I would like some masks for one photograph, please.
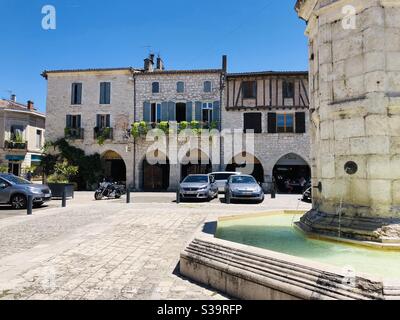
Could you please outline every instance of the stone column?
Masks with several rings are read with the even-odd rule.
[[[305,215],[299,225],[307,231],[364,240],[400,242],[400,23],[400,1],[378,0],[299,0],[296,6],[299,16],[308,22],[306,34],[309,38],[310,80],[310,105],[313,169],[313,186],[321,185],[322,189],[313,188],[313,210]]]

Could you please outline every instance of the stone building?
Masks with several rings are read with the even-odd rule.
[[[45,124],[45,115],[35,110],[33,101],[28,101],[27,106],[16,101],[16,96],[12,95],[10,100],[0,100],[0,165],[9,172],[18,175],[22,175],[33,166],[39,164],[41,160],[42,148],[44,144]]]
[[[247,118],[247,114],[260,111],[262,115],[263,131],[256,134],[257,144],[257,158],[262,164],[263,171],[259,178],[260,182],[269,182],[276,164],[282,167],[293,165],[305,165],[309,161],[308,124],[307,81],[307,73],[269,73],[233,75],[227,74],[227,62],[224,56],[221,69],[189,70],[166,70],[162,60],[151,55],[145,60],[143,69],[130,68],[44,71],[43,75],[48,81],[47,115],[48,119],[47,138],[53,140],[65,137],[75,145],[83,149],[89,154],[97,152],[102,156],[106,173],[114,179],[125,181],[130,188],[137,190],[175,190],[178,184],[187,174],[209,172],[231,168],[236,163],[224,162],[224,152],[219,139],[214,136],[210,139],[196,138],[198,146],[188,145],[187,140],[181,139],[174,145],[166,135],[166,150],[150,148],[155,143],[144,135],[132,137],[135,129],[167,127],[167,131],[184,127],[198,127],[199,131],[231,129],[238,129],[243,132],[243,117]],[[256,105],[251,105],[251,99],[244,100],[247,104],[239,106],[227,105],[232,80],[240,82],[242,78],[256,78],[266,83],[271,80],[271,85],[274,89],[274,98]],[[281,113],[284,117],[283,133],[277,124],[276,133],[267,133],[267,115],[277,113],[277,123],[281,121]],[[282,102],[284,79],[288,80],[289,96]],[[163,159],[162,163],[154,163],[148,159],[155,156]]]
[[[242,166],[244,162],[251,163],[254,167],[253,175],[261,182],[270,184],[273,176],[280,191],[287,191],[284,184],[287,179],[296,180],[302,177],[308,180],[311,174],[309,165],[310,159],[309,126],[308,103],[308,72],[250,72],[244,73],[228,74],[225,89],[225,101],[222,116],[222,129],[239,128],[244,131],[253,130],[255,139],[254,154],[248,152],[244,154],[235,154],[232,159],[224,156],[229,171]]]
[[[302,219],[303,227],[316,232],[330,233],[336,236],[340,227],[342,236],[366,240],[391,241],[400,239],[399,223],[400,215],[400,26],[400,1],[380,0],[319,0],[299,0],[296,6],[299,16],[307,22],[306,34],[309,38],[311,121],[313,176],[314,194],[313,210]]]

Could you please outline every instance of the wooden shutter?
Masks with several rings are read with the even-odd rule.
[[[110,104],[111,100],[111,83],[107,82],[106,84],[105,82],[105,104]]]
[[[198,121],[202,121],[202,102],[196,101],[195,104],[195,120]]]
[[[212,121],[215,121],[219,123],[220,121],[220,103],[219,101],[215,101],[213,104],[213,113],[212,117],[213,117]]]
[[[151,106],[150,102],[144,102],[143,107],[143,120],[146,122],[150,122],[151,120]]]
[[[100,104],[104,104],[105,98],[105,86],[103,82],[101,83],[100,84]]]
[[[71,115],[66,115],[66,128],[71,128],[72,124],[72,119]]]
[[[190,122],[191,120],[192,122],[192,111],[193,107],[192,106],[192,102],[187,102],[186,105],[186,121]]]
[[[81,115],[77,115],[77,128],[81,128]]]
[[[176,121],[176,106],[174,102],[170,101],[168,103],[168,121]]]
[[[101,120],[101,115],[98,114],[96,117],[96,127],[99,128],[100,128]]]
[[[296,133],[304,133],[306,132],[305,121],[305,113],[303,112],[296,112],[295,115],[295,125]]]
[[[111,123],[110,119],[110,115],[108,115],[110,114],[106,115],[106,128],[111,128],[111,124],[110,121]]]
[[[244,116],[244,132],[246,132],[248,130],[254,130],[254,133],[262,133],[262,124],[261,113],[245,113]]]
[[[169,117],[168,116],[168,102],[162,102],[161,105],[161,121],[168,121]]]
[[[268,113],[268,133],[276,133],[277,131],[276,117],[276,113]]]
[[[81,104],[82,100],[82,83],[77,83],[76,86],[76,104]]]

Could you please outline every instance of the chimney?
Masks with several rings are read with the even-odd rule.
[[[153,72],[154,70],[154,54],[150,54],[149,57],[144,60],[144,68],[145,72]]]
[[[33,110],[31,111],[35,110],[34,107],[34,102],[30,100],[27,102],[27,109],[29,110]]]
[[[16,102],[16,95],[14,94],[12,94],[10,100],[14,102]]]
[[[157,59],[156,69],[160,71],[166,70],[165,69],[164,63],[160,56],[159,55]]]
[[[223,55],[222,58],[222,69],[225,74],[227,71],[227,55]]]

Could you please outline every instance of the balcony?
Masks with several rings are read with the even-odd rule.
[[[101,140],[113,140],[113,128],[101,128],[95,127],[94,130],[94,139]]]
[[[84,138],[84,129],[82,128],[65,128],[65,138],[71,140],[83,140]]]
[[[26,151],[27,149],[27,142],[23,142],[9,141],[5,141],[4,148],[10,150],[22,150]]]

